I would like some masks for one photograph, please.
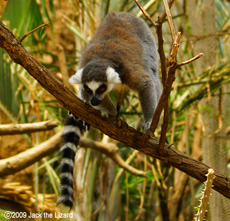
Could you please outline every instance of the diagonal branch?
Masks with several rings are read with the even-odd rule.
[[[32,76],[50,93],[66,108],[73,114],[85,121],[94,127],[100,129],[105,134],[121,142],[150,156],[158,159],[188,174],[201,182],[205,182],[207,172],[210,167],[198,161],[166,144],[165,145],[165,155],[159,155],[157,150],[159,142],[156,138],[150,138],[146,141],[145,136],[140,132],[129,126],[123,121],[115,117],[110,117],[107,119],[102,118],[99,111],[96,110],[83,102],[79,99],[64,85],[59,81],[42,65],[28,53],[15,37],[12,32],[5,27],[1,21],[0,23],[0,45],[11,57],[14,62],[19,64],[25,68],[31,76]],[[213,183],[213,188],[230,199],[230,179],[219,172],[215,171],[216,178]]]
[[[194,57],[190,59],[185,61],[178,64],[178,67],[188,64],[202,57],[203,56],[205,55],[202,53],[200,53]]]
[[[154,23],[149,15],[145,10],[140,4],[138,0],[134,0],[137,5],[144,15],[150,22],[154,27],[156,27],[156,23]]]

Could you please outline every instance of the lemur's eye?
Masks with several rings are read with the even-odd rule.
[[[84,90],[88,93],[92,93],[91,89],[86,85],[84,83]]]
[[[97,92],[102,93],[106,91],[107,87],[105,84],[101,85],[97,90]]]

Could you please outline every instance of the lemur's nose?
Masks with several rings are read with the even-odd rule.
[[[94,106],[96,106],[100,104],[101,102],[102,101],[96,98],[97,97],[92,97],[91,101],[91,105]]]

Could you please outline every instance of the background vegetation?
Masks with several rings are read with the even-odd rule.
[[[172,9],[173,18],[176,28],[182,32],[179,51],[177,59],[181,62],[189,59],[200,52],[204,52],[204,57],[177,70],[176,77],[170,97],[170,120],[167,136],[168,143],[174,143],[175,147],[196,159],[200,160],[229,176],[229,148],[230,102],[229,93],[230,67],[229,63],[230,43],[229,35],[230,19],[230,5],[228,1],[222,0],[208,0],[198,1],[176,0]],[[114,143],[119,147],[119,154],[124,160],[129,159],[129,165],[147,173],[147,178],[139,177],[131,173],[126,172],[107,156],[89,148],[82,148],[77,152],[76,184],[78,191],[78,201],[74,213],[78,220],[193,220],[202,193],[203,185],[183,173],[156,160],[146,156],[120,143],[114,141],[92,128],[87,137],[107,145]],[[133,0],[115,1],[91,0],[87,1],[73,0],[60,1],[56,0],[9,0],[5,2],[0,2],[0,11],[1,19],[14,33],[19,38],[45,22],[49,22],[49,27],[39,29],[23,41],[24,47],[56,76],[63,81],[76,71],[81,48],[87,43],[106,14],[111,11],[127,11],[145,19]],[[29,133],[22,135],[0,136],[0,158],[7,158],[45,141],[60,130],[67,113],[65,109],[49,94],[21,67],[12,62],[7,53],[0,49],[0,123],[30,123],[50,120],[60,122],[59,126],[52,131]],[[4,177],[0,180],[0,209],[15,211],[66,211],[65,208],[57,208],[55,204],[58,194],[58,154],[55,152],[26,169],[15,174]],[[228,199],[213,191],[207,216],[207,220],[230,220],[230,203]],[[130,125],[135,127],[141,114],[141,110],[136,94],[126,90],[120,116]],[[158,0],[143,1],[139,2],[155,21],[164,11],[163,2]],[[166,21],[163,26],[164,45],[166,56],[169,56],[172,45],[170,30]],[[160,135],[160,126],[155,133],[156,138]],[[119,95],[112,94],[115,102]],[[155,36],[155,31],[146,19]]]

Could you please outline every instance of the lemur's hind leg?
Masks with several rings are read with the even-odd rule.
[[[142,83],[142,87],[140,88],[138,92],[139,98],[141,105],[144,118],[145,122],[144,131],[147,132],[150,128],[154,113],[158,103],[157,90],[155,85],[152,79],[150,77],[145,79],[144,79]]]

